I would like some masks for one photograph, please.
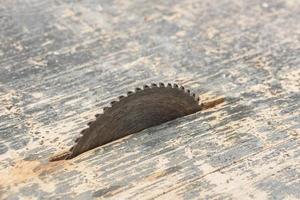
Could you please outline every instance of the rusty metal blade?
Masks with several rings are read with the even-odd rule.
[[[103,114],[96,115],[96,120],[89,123],[89,127],[81,132],[82,136],[78,138],[75,145],[70,149],[69,153],[65,153],[61,156],[57,156],[51,160],[71,159],[82,153],[92,149],[123,137],[140,131],[147,128],[158,125],[171,120],[194,113],[201,110],[201,105],[197,96],[184,88],[183,86],[179,86],[176,84],[166,84],[160,83],[156,84],[146,85],[142,88],[136,88],[134,92],[128,92],[126,96],[120,96],[117,101],[111,102],[111,106],[103,109],[104,110]]]

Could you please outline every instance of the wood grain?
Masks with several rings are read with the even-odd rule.
[[[245,1],[229,0],[221,1],[215,0],[119,1],[91,0],[75,1],[61,0],[49,1],[27,0],[23,1],[1,0],[0,8],[0,199],[91,199],[95,198],[132,199],[300,199],[300,147],[299,143],[300,121],[300,23],[300,3],[295,0]],[[50,156],[69,148],[87,123],[109,102],[130,90],[152,82],[177,82],[199,93],[203,101],[223,97],[227,100],[223,104],[140,132],[88,152],[68,161],[48,162]]]

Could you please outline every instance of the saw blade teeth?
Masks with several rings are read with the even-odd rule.
[[[197,94],[193,93],[190,95],[195,98],[197,96],[195,95]]]
[[[200,97],[196,97],[196,99],[195,97],[196,101],[200,102]]]
[[[178,88],[179,87],[176,83],[174,84],[173,85],[174,88]]]
[[[89,126],[91,126],[92,125],[94,121],[91,121],[86,124]]]
[[[124,98],[124,96],[122,95],[118,97],[119,99],[120,100]]]
[[[159,86],[161,87],[165,87],[164,83],[161,83],[160,81]]]
[[[132,91],[128,91],[127,94],[127,96],[129,96],[133,94],[133,92]]]
[[[104,107],[102,108],[104,112],[105,112],[111,107]]]
[[[180,86],[180,89],[184,91],[186,89],[182,86]]]
[[[84,135],[86,130],[87,129],[84,129],[80,131],[80,135]]]
[[[110,104],[111,106],[115,104],[116,103],[118,102],[116,101],[111,101]]]
[[[172,87],[172,85],[173,84],[169,83],[168,82],[167,87]]]
[[[97,118],[102,114],[95,114],[95,117]]]
[[[188,89],[185,91],[189,94],[190,94],[190,90]]]
[[[142,90],[141,88],[137,87],[136,89],[135,87],[135,92],[138,92]]]
[[[148,85],[144,85],[143,87],[144,91],[145,89],[149,89],[150,87]]]
[[[155,88],[153,87],[157,87],[157,84],[153,83],[152,82],[151,87]]]

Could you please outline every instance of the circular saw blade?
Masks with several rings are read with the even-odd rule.
[[[81,132],[81,136],[76,140],[76,144],[66,153],[61,156],[52,159],[52,160],[71,159],[82,153],[97,147],[131,134],[136,133],[147,128],[158,125],[171,120],[194,113],[201,110],[201,105],[199,102],[199,98],[193,93],[183,87],[176,84],[166,84],[161,83],[157,84],[146,85],[142,88],[136,88],[134,92],[128,92],[126,96],[120,96],[117,101],[111,102],[111,106],[104,108],[104,113],[96,115],[96,120],[89,123],[89,127]]]

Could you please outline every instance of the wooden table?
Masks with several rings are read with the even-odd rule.
[[[46,1],[32,0],[1,0],[0,7],[0,199],[91,199],[97,197],[118,199],[300,199],[300,2],[296,0],[245,1],[231,0],[116,1],[96,0],[71,1],[65,0]],[[79,133],[102,107],[120,95],[139,86],[154,82],[177,82],[199,93],[203,100],[224,96],[226,101],[218,106],[146,130],[85,153],[70,161],[48,162],[50,156],[71,147]]]

